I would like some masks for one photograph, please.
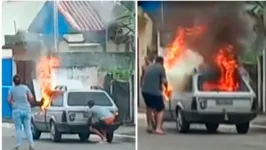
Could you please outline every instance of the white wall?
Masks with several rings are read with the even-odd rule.
[[[74,44],[70,44],[64,40],[59,43],[59,51],[62,52],[102,52],[104,51],[103,46],[100,45],[100,43],[86,43]],[[107,52],[124,52],[126,51],[125,46],[125,44],[116,45],[113,41],[109,40],[107,43]],[[69,41],[70,42],[81,42],[84,40],[82,34],[67,34],[69,35],[64,35],[65,39]],[[71,45],[75,45],[76,46],[71,46]]]
[[[98,68],[94,67],[88,67],[84,68],[81,68],[83,69],[77,68],[59,68],[54,70],[56,75],[56,82],[58,82],[63,79],[64,80],[77,80],[81,81],[83,85],[87,87],[93,85],[97,85],[98,79]]]
[[[138,40],[139,44],[138,51],[139,51],[138,55],[139,69],[144,63],[144,58],[147,53],[147,48],[152,48],[152,44],[153,26],[153,22],[147,14],[145,14],[146,21],[147,21],[145,26],[144,29],[138,32]],[[145,108],[145,105],[141,94],[139,94],[140,109]],[[138,9],[138,10],[140,14],[142,10],[140,9]],[[141,71],[138,73],[141,74]]]
[[[2,58],[12,58],[12,49],[3,49],[2,52]]]

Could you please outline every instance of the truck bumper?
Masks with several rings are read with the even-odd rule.
[[[87,125],[74,125],[62,124],[58,124],[56,125],[59,132],[67,134],[74,134],[84,132],[89,132],[89,126]]]
[[[184,116],[186,120],[192,123],[218,123],[231,124],[244,123],[248,122],[252,120],[257,116],[257,112],[247,112],[243,113],[233,112],[224,113],[220,112],[219,113],[215,112],[209,113],[211,112],[206,113],[202,113],[195,111],[191,112],[184,112]]]
[[[57,124],[57,128],[59,132],[66,134],[75,134],[83,132],[90,132],[89,127],[91,126],[89,125],[75,125],[61,124]],[[117,123],[119,122],[115,123],[112,125],[110,125],[110,128],[107,129],[110,130],[114,131],[118,129],[120,127],[121,123]]]

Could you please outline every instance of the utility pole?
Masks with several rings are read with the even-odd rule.
[[[263,81],[262,79],[263,83],[263,90],[262,94],[263,92],[262,98],[263,102],[262,103],[263,105],[262,110],[263,108],[263,113],[266,113],[266,50],[265,45],[266,47],[266,41],[265,37],[266,33],[265,34],[266,28],[266,3],[264,2],[263,3],[263,7],[264,5],[262,12],[263,10],[263,17],[264,31],[263,29],[264,33],[264,37],[263,52],[262,59],[263,59],[262,63],[263,62],[262,64],[263,68],[262,66],[263,70],[262,69],[263,73]]]

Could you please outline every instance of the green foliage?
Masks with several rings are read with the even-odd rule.
[[[114,70],[109,70],[108,72],[112,73],[114,78],[114,79],[119,80],[128,81],[129,80],[132,73],[130,69],[112,69]]]
[[[133,1],[121,1],[120,3],[126,7],[129,11],[134,12],[135,10],[135,2]]]
[[[246,63],[255,64],[257,63],[257,57],[258,55],[252,51],[244,53],[241,57],[241,61]]]

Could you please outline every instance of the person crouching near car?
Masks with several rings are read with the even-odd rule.
[[[24,128],[24,130],[30,145],[30,150],[34,150],[34,145],[31,128],[31,106],[30,102],[33,102],[34,98],[28,86],[21,84],[21,78],[18,74],[13,77],[14,86],[10,88],[8,96],[8,101],[9,103],[12,107],[12,115],[15,126],[16,132],[16,136],[17,144],[14,149],[15,150],[19,150],[22,144],[23,137],[23,133],[22,132]]]
[[[112,112],[107,108],[99,106],[96,106],[94,101],[92,100],[91,99],[88,103],[89,109],[90,107],[90,112],[92,113],[92,117],[96,118],[98,120],[97,122],[92,124],[90,128],[90,131],[95,133],[100,137],[102,141],[106,141],[106,131],[108,128],[108,126],[112,125],[114,122],[115,118],[115,114]]]

